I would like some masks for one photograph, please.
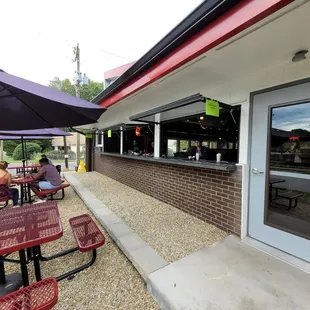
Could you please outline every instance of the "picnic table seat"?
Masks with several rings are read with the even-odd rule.
[[[75,239],[77,243],[77,247],[63,251],[54,255],[47,257],[42,256],[40,248],[39,251],[39,259],[42,261],[47,261],[64,256],[79,250],[81,252],[88,252],[92,251],[92,255],[91,260],[87,263],[72,270],[64,274],[57,277],[56,280],[60,281],[67,278],[69,279],[73,278],[75,274],[93,265],[96,260],[97,254],[97,248],[103,246],[105,242],[105,238],[101,231],[96,224],[92,218],[88,214],[84,214],[69,219],[69,223],[72,229]]]
[[[285,192],[283,193],[278,193],[277,196],[278,197],[285,199],[286,199],[290,202],[288,202],[288,206],[287,210],[290,210],[292,208],[296,208],[298,203],[298,198],[302,197],[303,195],[302,193],[292,192]]]
[[[50,199],[53,200],[60,200],[64,199],[65,195],[64,189],[70,186],[70,184],[66,183],[62,183],[59,187],[52,189],[44,190],[40,190],[40,194],[43,196],[49,196],[50,194]],[[59,191],[63,192],[62,193],[62,196],[59,198],[54,198],[54,195]]]
[[[81,252],[88,252],[92,250],[96,250],[100,246],[104,245],[105,239],[103,235],[100,230],[91,217],[87,213],[79,216],[75,217],[69,219],[69,223],[72,229],[75,238],[79,248]]]
[[[32,284],[28,286],[6,295],[0,298],[0,310],[47,310],[52,309],[56,305],[58,298],[58,287],[57,282],[55,278],[47,278],[43,280]]]
[[[9,200],[13,199],[9,196],[4,196],[6,197],[0,197],[0,209],[1,209],[5,208],[8,204]]]

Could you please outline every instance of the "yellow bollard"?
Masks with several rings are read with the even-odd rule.
[[[84,162],[85,161],[80,161],[80,163],[78,167],[78,171],[76,172],[86,172],[86,168]]]

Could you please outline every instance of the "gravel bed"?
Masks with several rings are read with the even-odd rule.
[[[59,283],[59,300],[55,309],[85,310],[102,309],[131,309],[135,310],[140,309],[160,309],[152,298],[147,292],[145,283],[136,270],[119,249],[106,232],[102,229],[107,241],[104,246],[98,249],[97,254],[97,259],[94,265],[76,275],[73,280],[64,280]],[[58,240],[42,246],[43,255],[47,255],[76,246],[76,245],[68,220],[71,217],[85,213],[91,214],[83,203],[70,187],[66,191],[66,197],[64,201],[59,201],[59,205],[64,231],[63,237]],[[43,278],[60,275],[88,261],[91,254],[77,252],[51,261],[41,263],[41,267]],[[20,272],[19,265],[5,263],[6,273]],[[30,282],[35,282],[34,277],[33,264],[28,265],[29,270]]]
[[[227,236],[227,234],[213,225],[204,222],[192,216],[185,213],[178,209],[140,192],[96,172],[90,172],[88,173],[74,173],[74,176],[89,190],[105,203],[106,207],[113,211],[117,215],[126,223],[146,242],[164,258],[167,262],[172,262],[184,257],[190,253],[211,245]]]

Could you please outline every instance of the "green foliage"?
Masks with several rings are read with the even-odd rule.
[[[186,150],[186,152],[189,148],[188,144],[188,140],[180,140],[180,151],[183,152],[181,151]]]
[[[76,95],[75,86],[71,84],[70,79],[60,80],[59,77],[56,77],[48,83],[51,88],[59,90],[63,92],[71,95],[74,96]]]
[[[100,93],[104,88],[104,87],[103,83],[101,83],[90,80],[88,85],[81,85],[80,90],[80,97],[86,101],[90,101]],[[69,79],[60,80],[59,77],[55,77],[54,79],[49,82],[49,86],[54,89],[56,89],[68,94],[75,96],[76,94],[75,86],[71,83]]]
[[[5,140],[3,144],[3,148],[7,155],[8,156],[12,157],[14,151],[17,145],[18,145],[22,142],[19,140]]]
[[[54,160],[63,160],[64,158],[64,151],[62,150],[54,150],[47,153],[46,154],[49,159]],[[66,153],[69,155],[69,159],[76,159],[76,153],[70,150]]]
[[[34,143],[25,143],[26,148],[26,152],[25,156],[28,160],[33,158],[34,154],[39,153],[40,153],[41,149],[41,148],[38,144]],[[25,158],[23,158],[22,149],[22,144],[19,144],[15,149],[13,153],[13,159],[16,160],[21,160]]]
[[[81,87],[80,94],[81,98],[82,98],[87,101],[90,101],[98,95],[104,88],[104,87],[103,83],[101,83],[89,80],[89,85],[84,85]]]
[[[52,148],[52,141],[51,139],[49,140],[32,140],[29,142],[35,143],[39,145],[40,145],[41,149],[41,152],[44,153],[50,151]]]
[[[4,141],[4,151],[6,152],[7,156],[12,157],[15,149],[20,143],[21,145],[21,140],[8,140]],[[28,140],[27,143],[31,142],[34,143],[38,144],[40,147],[40,152],[46,152],[52,149],[52,140]]]

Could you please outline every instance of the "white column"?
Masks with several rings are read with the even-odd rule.
[[[250,132],[250,98],[245,102],[241,103],[240,127],[239,138],[239,163],[238,165],[242,166],[242,204],[241,227],[241,240],[247,236],[248,226],[248,221],[249,199],[248,195],[249,191],[249,154],[250,150],[249,149],[249,145],[251,141]]]
[[[120,127],[120,154],[123,154],[123,127]]]
[[[249,147],[250,119],[250,105],[249,100],[247,101],[242,103],[241,106],[240,124],[239,141],[239,146],[238,144],[239,152],[239,163],[242,164],[248,164],[249,152]]]
[[[159,158],[160,156],[160,124],[155,124],[154,129],[154,158]],[[155,122],[160,122],[160,114],[156,114],[155,117]]]
[[[106,133],[102,132],[102,152],[104,152],[104,134]]]

